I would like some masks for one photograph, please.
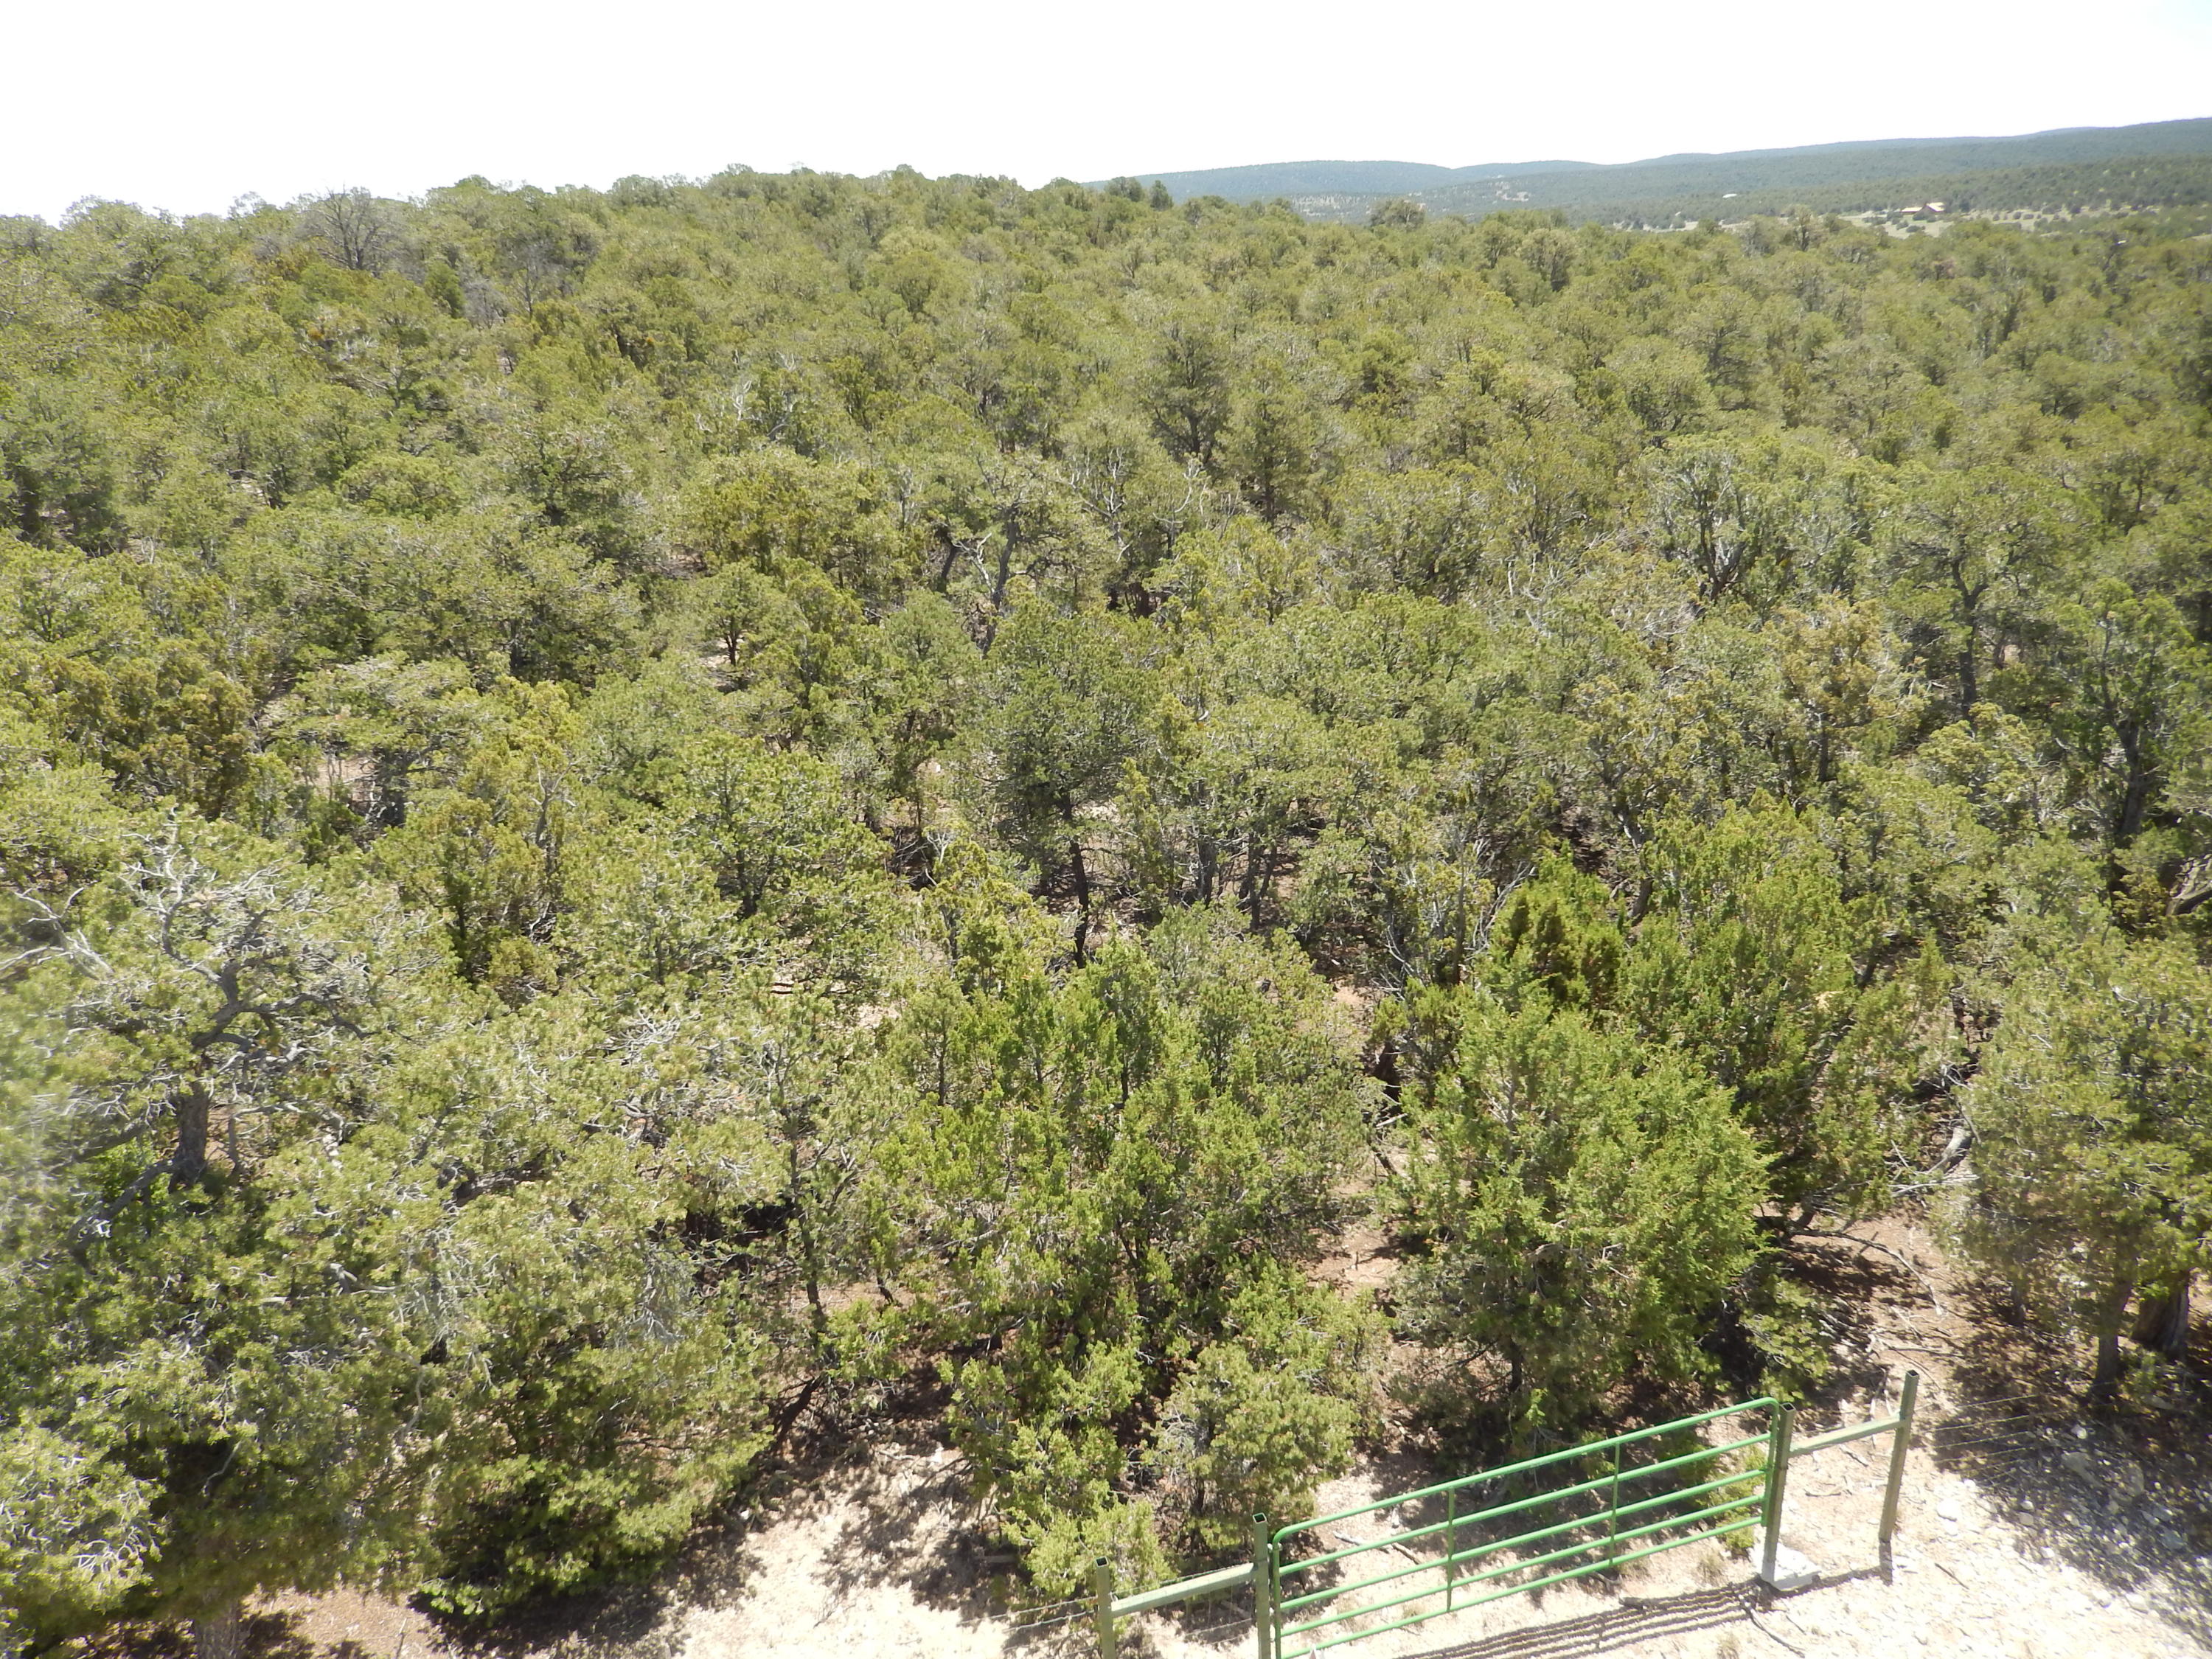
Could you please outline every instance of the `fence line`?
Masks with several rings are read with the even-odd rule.
[[[1626,1565],[1663,1552],[1758,1528],[1764,1533],[1759,1579],[1777,1588],[1789,1468],[1795,1460],[1887,1432],[1893,1438],[1877,1540],[1886,1562],[1892,1547],[1917,1401],[1918,1372],[1905,1370],[1895,1414],[1796,1439],[1794,1409],[1764,1397],[1418,1489],[1269,1531],[1266,1515],[1255,1516],[1250,1561],[1117,1597],[1110,1561],[1101,1556],[1094,1564],[1090,1607],[1097,1628],[1101,1659],[1116,1659],[1120,1620],[1202,1597],[1252,1588],[1255,1659],[1288,1659],[1292,1651],[1305,1655]],[[1624,1467],[1623,1452],[1653,1438],[1692,1433],[1719,1420],[1760,1410],[1770,1413],[1765,1431],[1638,1467]],[[1580,1481],[1461,1513],[1462,1495],[1571,1462],[1604,1455],[1611,1467]],[[1305,1589],[1287,1582],[1379,1550],[1395,1550],[1442,1536],[1442,1553],[1350,1583]],[[1342,1522],[1444,1498],[1445,1519],[1364,1541],[1341,1531]],[[1583,1498],[1597,1500],[1592,1512],[1462,1548],[1464,1530]],[[1764,1445],[1764,1468],[1731,1469],[1623,1504],[1622,1486],[1727,1459]],[[1485,1559],[1601,1526],[1602,1534],[1467,1571]],[[1441,1581],[1380,1600],[1335,1606],[1357,1592],[1398,1585],[1423,1574],[1441,1574]],[[1286,1559],[1286,1546],[1334,1528],[1342,1547]],[[1354,1631],[1338,1627],[1402,1607],[1411,1610],[1387,1623]],[[1547,1566],[1559,1570],[1468,1596],[1464,1591]],[[1705,1498],[1717,1499],[1679,1515],[1666,1510]],[[1419,1604],[1440,1595],[1443,1605],[1423,1610]]]

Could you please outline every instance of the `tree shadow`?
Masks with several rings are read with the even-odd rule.
[[[661,1582],[617,1585],[526,1603],[489,1624],[433,1615],[445,1652],[463,1659],[523,1659],[523,1656],[554,1656],[563,1659],[674,1659],[678,1638],[670,1614],[684,1598],[680,1588]]]
[[[1977,1286],[1963,1294],[1975,1307],[1970,1334],[1961,1343],[1952,1376],[1957,1408],[1918,1437],[1938,1467],[1970,1480],[2028,1544],[2140,1603],[2212,1648],[2212,1404],[2203,1385],[2178,1372],[2148,1396],[2091,1408],[2084,1395],[2087,1367],[2079,1347],[2021,1320],[1996,1292]]]
[[[1652,1599],[1624,1597],[1600,1610],[1423,1650],[1410,1659],[1569,1659],[1755,1620],[1761,1592],[1740,1584],[1688,1591]]]
[[[1012,1556],[997,1548],[985,1532],[969,1495],[969,1468],[957,1458],[899,1473],[878,1459],[836,1497],[848,1512],[828,1552],[819,1578],[839,1597],[863,1587],[897,1586],[922,1606],[952,1613],[966,1625],[1006,1614]],[[933,1526],[916,1528],[917,1514],[937,1518]]]
[[[1876,1357],[1872,1336],[1878,1328],[1875,1310],[1881,1306],[1925,1306],[1931,1300],[1925,1284],[1891,1258],[1875,1253],[1881,1247],[1874,1241],[1836,1236],[1803,1235],[1791,1241],[1784,1261],[1790,1277],[1820,1297],[1819,1321],[1831,1360],[1830,1369],[1808,1391],[1808,1406],[1832,1410],[1846,1400],[1879,1398],[1893,1383],[1893,1362]]]
[[[746,1545],[757,1509],[790,1493],[806,1502],[809,1485],[823,1470],[781,1465],[769,1469],[719,1515],[696,1529],[674,1559],[634,1580],[618,1581],[575,1593],[534,1598],[485,1620],[440,1613],[416,1597],[411,1604],[432,1620],[442,1652],[454,1659],[673,1659],[682,1638],[677,1613],[684,1607],[723,1605],[740,1595],[759,1565]]]
[[[439,1645],[454,1659],[672,1659],[684,1638],[680,1611],[736,1607],[761,1582],[765,1568],[753,1539],[772,1522],[806,1519],[841,1507],[853,1510],[825,1550],[818,1578],[836,1600],[861,1585],[898,1583],[921,1602],[975,1617],[1004,1613],[1004,1597],[992,1595],[994,1557],[976,1528],[956,1528],[914,1547],[916,1515],[938,1513],[949,1498],[963,1497],[967,1468],[961,1461],[927,1462],[937,1450],[924,1414],[910,1412],[865,1437],[818,1431],[791,1434],[783,1456],[769,1464],[710,1521],[697,1528],[676,1558],[641,1579],[530,1601],[487,1620],[461,1619],[423,1608],[437,1627]]]
[[[350,1640],[331,1646],[319,1647],[299,1629],[300,1615],[295,1609],[273,1609],[248,1613],[243,1622],[243,1651],[253,1659],[390,1659]],[[147,1624],[125,1623],[71,1645],[81,1659],[191,1659],[193,1646],[187,1627],[177,1623]]]
[[[253,1613],[246,1620],[245,1651],[257,1659],[319,1659],[318,1648],[298,1628],[298,1616],[289,1610]],[[370,1652],[362,1643],[348,1640],[320,1650],[320,1659],[373,1659]],[[387,1656],[374,1656],[374,1659],[388,1659]]]
[[[70,1646],[83,1659],[191,1659],[192,1643],[182,1625],[165,1623],[120,1622],[82,1638]],[[258,1620],[249,1621],[247,1632],[250,1643],[258,1634]]]

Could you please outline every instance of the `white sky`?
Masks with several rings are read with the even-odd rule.
[[[602,185],[629,173],[704,175],[732,162],[867,173],[906,162],[929,173],[1012,173],[1026,183],[1308,158],[1387,158],[1456,165],[1541,158],[1616,161],[1658,154],[1913,136],[1989,134],[2212,115],[2212,0],[1140,0],[1078,9],[994,0],[847,0],[832,4],[686,0],[385,0],[372,5],[270,0],[0,0],[0,213],[58,214],[91,194],[184,212],[222,211],[247,191],[276,202],[344,185],[405,196],[475,173],[501,181]]]

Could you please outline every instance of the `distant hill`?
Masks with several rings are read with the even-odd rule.
[[[1799,202],[1826,210],[1848,211],[1903,204],[1905,198],[1968,194],[1990,174],[2000,193],[2094,194],[2112,189],[2164,191],[2157,199],[2203,200],[2200,186],[2212,164],[2212,118],[2106,128],[2063,129],[2008,137],[1906,138],[1724,153],[1673,155],[1617,165],[1552,160],[1455,167],[1387,161],[1317,161],[1133,176],[1161,181],[1180,199],[1210,194],[1241,202],[1286,198],[1310,218],[1361,217],[1375,200],[1395,195],[1415,196],[1433,211],[1476,216],[1505,208],[1558,208],[1576,218],[1651,222],[1761,210]]]
[[[1241,202],[1313,194],[1346,193],[1385,195],[1440,188],[1476,179],[1601,168],[1595,163],[1555,160],[1456,168],[1423,163],[1382,161],[1320,161],[1267,164],[1193,172],[1142,174],[1142,182],[1162,181],[1178,199],[1212,194]]]

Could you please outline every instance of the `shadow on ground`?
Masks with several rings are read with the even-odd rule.
[[[989,1542],[969,1500],[969,1474],[964,1462],[951,1462],[902,1478],[878,1465],[872,1466],[858,1485],[840,1489],[837,1500],[848,1513],[829,1550],[821,1579],[840,1595],[866,1586],[899,1584],[920,1603],[975,1621],[1006,1612],[1004,1571],[1013,1561]],[[917,1512],[955,1518],[918,1532],[915,1522]]]
[[[1576,1656],[1602,1654],[1638,1644],[1756,1621],[1759,1593],[1741,1585],[1688,1591],[1657,1598],[1624,1597],[1603,1609],[1422,1651],[1413,1659],[1575,1659]]]
[[[1939,1468],[1965,1476],[2028,1542],[2118,1592],[2130,1594],[2212,1649],[2212,1405],[2203,1387],[2179,1372],[2112,1407],[2091,1409],[2084,1400],[2085,1363],[2079,1349],[2019,1322],[1994,1297],[1975,1292],[1975,1317],[1955,1358],[1956,1409],[1922,1437]]]
[[[1896,1366],[1887,1358],[1877,1358],[1872,1337],[1879,1323],[1877,1314],[1926,1304],[1925,1280],[1876,1242],[1848,1236],[1807,1236],[1794,1242],[1786,1259],[1790,1276],[1820,1297],[1817,1323],[1832,1356],[1830,1368],[1810,1389],[1806,1404],[1840,1422],[1839,1407],[1845,1401],[1877,1400],[1891,1391]]]

